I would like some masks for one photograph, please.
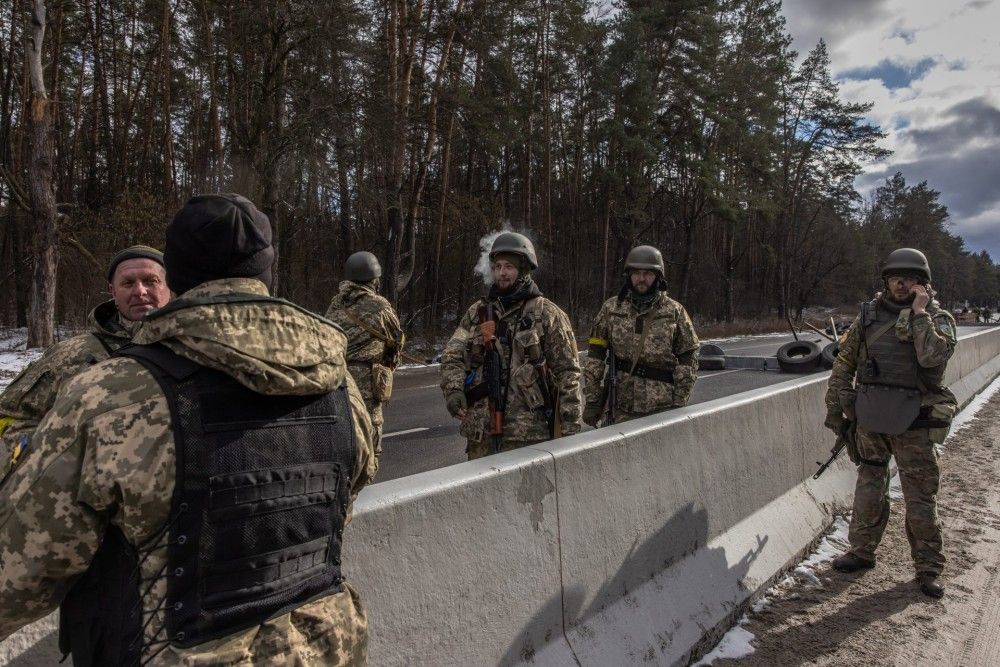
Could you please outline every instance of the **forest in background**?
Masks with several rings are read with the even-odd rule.
[[[529,234],[539,251],[538,283],[584,330],[603,299],[620,288],[623,255],[638,242],[661,247],[668,264],[669,291],[701,322],[800,314],[805,306],[855,303],[873,291],[881,260],[896,246],[915,246],[927,252],[942,300],[996,305],[999,272],[988,253],[970,253],[949,229],[948,213],[932,186],[894,175],[863,200],[853,185],[864,167],[886,157],[881,129],[866,119],[870,106],[842,100],[822,41],[802,57],[792,51],[778,0],[506,0],[63,0],[0,0],[0,326],[51,320],[78,324],[103,297],[105,261],[118,249],[139,242],[160,247],[172,213],[193,193],[233,190],[251,198],[272,220],[279,257],[275,294],[322,312],[335,291],[345,257],[355,250],[372,250],[384,264],[383,293],[397,305],[408,330],[432,341],[448,335],[461,311],[482,289],[473,272],[481,237],[505,226]],[[44,345],[44,326],[32,334]]]

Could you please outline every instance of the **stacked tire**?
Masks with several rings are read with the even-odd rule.
[[[812,341],[803,340],[786,343],[779,348],[776,354],[777,360],[782,372],[799,374],[812,372],[818,367],[822,359],[822,350],[818,344]]]

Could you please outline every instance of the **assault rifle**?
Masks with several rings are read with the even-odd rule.
[[[855,422],[845,419],[842,423],[840,429],[840,433],[837,438],[834,446],[831,451],[831,455],[827,461],[822,463],[818,462],[816,463],[821,466],[813,476],[813,480],[818,479],[835,460],[842,450],[843,451],[847,447],[849,456],[853,462],[857,460],[856,447],[856,426]]]
[[[488,387],[488,397],[490,416],[490,433],[494,453],[499,452],[502,444],[505,406],[505,394],[502,379],[502,366],[500,352],[497,347],[496,328],[496,322],[493,316],[493,306],[490,304],[480,309],[479,326],[483,337],[484,349],[483,378]]]
[[[602,426],[612,425],[615,424],[615,408],[617,397],[617,368],[616,359],[613,348],[609,345],[607,349],[606,358],[606,372],[604,380],[605,405],[607,406],[607,416]]]

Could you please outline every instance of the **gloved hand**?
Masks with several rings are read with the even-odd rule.
[[[601,404],[588,402],[585,406],[583,413],[583,421],[592,427],[596,427],[601,416],[603,407]]]
[[[446,406],[450,414],[456,418],[463,418],[468,405],[464,393],[460,392],[454,392],[449,394],[446,400]]]
[[[827,428],[831,429],[835,434],[839,436],[845,419],[841,411],[828,411],[824,424]]]

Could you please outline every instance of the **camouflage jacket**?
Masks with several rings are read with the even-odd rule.
[[[935,300],[926,307],[926,315],[912,315],[910,308],[904,308],[898,315],[895,333],[900,340],[913,342],[918,364],[925,368],[934,368],[946,364],[954,352],[957,342],[955,322],[952,315],[940,307]],[[859,315],[839,341],[839,350],[829,381],[825,401],[828,413],[839,414],[844,413],[853,420],[853,408],[855,393],[855,382],[862,345]],[[922,395],[922,405],[952,404],[957,408],[953,394],[945,388],[941,387]],[[882,296],[879,292],[872,303],[876,303]]]
[[[59,388],[70,378],[100,361],[108,358],[112,352],[129,342],[141,323],[126,320],[120,316],[112,299],[93,308],[88,318],[89,332],[56,343],[48,348],[40,358],[26,367],[0,395],[0,476],[11,467],[11,456],[15,446],[27,441],[44,415],[52,407]]]
[[[598,403],[601,397],[601,383],[605,373],[605,352],[609,347],[617,357],[629,364],[637,362],[654,368],[669,370],[673,375],[673,383],[638,377],[627,372],[629,368],[618,366],[616,411],[636,415],[643,415],[686,405],[697,378],[699,341],[690,318],[682,305],[661,292],[656,300],[647,308],[640,312],[629,298],[612,297],[602,305],[590,333],[588,357],[583,362],[587,403]],[[643,341],[642,330],[644,326],[649,328]],[[642,350],[636,349],[642,341]]]
[[[347,357],[350,371],[370,408],[387,399],[391,393],[391,372],[398,364],[398,354],[402,339],[402,332],[398,316],[390,303],[368,286],[345,280],[340,283],[338,293],[334,296],[325,316],[343,329],[348,338]],[[383,369],[374,369],[374,374],[383,373],[380,377],[373,379],[373,364],[389,370],[390,374],[384,374]],[[395,345],[390,345],[385,341],[392,341]],[[364,327],[355,320],[363,321]]]
[[[522,342],[533,337],[540,343],[541,353],[551,378],[551,387],[557,403],[560,428],[556,435],[568,435],[581,430],[582,418],[578,349],[568,317],[558,306],[542,296],[537,296],[513,305],[506,312],[500,303],[494,302],[498,324],[498,348],[506,377],[516,377],[506,388],[507,402],[503,428],[505,440],[518,442],[546,440],[551,436],[544,412],[531,395],[531,387],[537,386],[537,379]],[[484,297],[469,308],[445,347],[441,363],[441,385],[445,398],[454,393],[473,389],[484,382],[483,369],[483,336],[479,327],[479,310],[489,302]],[[462,435],[469,439],[480,441],[488,439],[490,418],[488,400],[482,399],[469,406],[460,428]],[[501,328],[510,329],[514,350],[499,337]],[[531,326],[525,329],[520,325],[527,317]]]
[[[0,639],[57,607],[72,581],[87,568],[109,524],[117,526],[134,546],[147,544],[167,523],[175,477],[175,448],[166,398],[152,375],[133,358],[111,358],[84,371],[66,383],[32,439],[33,454],[0,482]],[[228,374],[252,390],[269,395],[307,395],[330,391],[347,381],[356,430],[357,453],[352,498],[369,479],[371,459],[371,427],[359,393],[346,371],[343,355],[347,340],[336,326],[281,300],[212,304],[213,297],[236,293],[267,296],[265,285],[249,278],[207,282],[185,293],[184,300],[197,300],[158,316],[151,312],[135,340],[141,344],[160,342],[182,356]],[[151,664],[246,665],[274,662],[303,665],[356,664],[364,659],[367,623],[356,594],[347,588],[251,629],[185,650],[169,645]],[[155,640],[164,620],[160,607],[166,594],[166,580],[160,577],[143,601],[146,644]],[[153,579],[165,564],[166,549],[153,550],[142,565],[141,577]]]

